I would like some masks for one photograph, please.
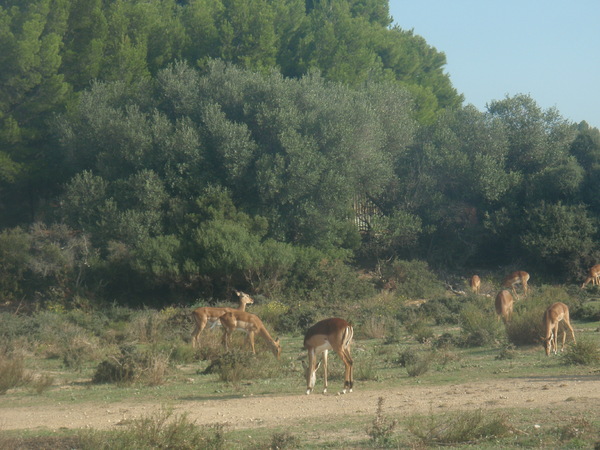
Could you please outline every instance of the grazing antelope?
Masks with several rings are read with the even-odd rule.
[[[478,295],[480,290],[481,280],[479,276],[477,275],[473,275],[470,280],[470,287],[472,291],[472,292]]]
[[[515,271],[506,276],[502,283],[502,287],[511,288],[514,295],[518,298],[515,288],[515,284],[521,284],[523,289],[524,295],[526,296],[528,292],[528,283],[530,276],[527,272],[523,271]]]
[[[501,317],[505,324],[510,321],[513,311],[514,300],[512,296],[508,290],[501,290],[497,295],[495,299],[495,309],[499,321]]]
[[[303,360],[307,385],[307,389],[306,394],[310,394],[314,388],[316,380],[316,372],[322,363],[317,364],[318,354],[323,354],[322,360],[324,369],[324,388],[323,393],[327,392],[328,383],[327,378],[327,368],[328,350],[334,350],[340,357],[345,365],[344,386],[342,393],[352,392],[353,384],[353,361],[350,354],[350,346],[353,336],[353,327],[345,320],[338,318],[330,318],[318,322],[308,329],[305,335],[304,342],[304,346],[308,353],[308,366]]]
[[[588,276],[585,280],[581,287],[583,290],[587,284],[591,282],[593,286],[594,285],[600,285],[600,264],[598,264],[591,267],[588,271]]]
[[[546,356],[549,356],[551,351],[554,351],[555,356],[557,353],[557,339],[559,322],[563,321],[570,331],[575,344],[576,342],[573,329],[570,323],[569,312],[568,306],[561,302],[556,302],[547,308],[543,316],[545,332],[545,340],[544,338]],[[563,335],[561,351],[563,352],[566,338],[566,332],[563,328]]]
[[[192,345],[195,349],[199,343],[199,339],[200,335],[209,321],[211,324],[211,328],[219,324],[219,317],[226,313],[226,312],[234,310],[233,308],[223,307],[198,307],[191,313],[195,323],[195,328],[192,334]],[[254,303],[253,299],[247,294],[236,290],[236,293],[239,298],[239,302],[238,311],[245,311],[246,305]]]
[[[271,336],[258,316],[244,311],[231,310],[222,315],[219,319],[225,330],[222,339],[224,345],[228,349],[231,338],[231,334],[237,329],[244,330],[247,334],[247,341],[249,341],[253,354],[255,354],[255,335],[257,334],[263,337],[270,345],[273,352],[278,360],[281,354],[282,349],[278,338],[274,340]]]

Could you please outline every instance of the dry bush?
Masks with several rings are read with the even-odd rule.
[[[23,356],[14,354],[8,355],[0,354],[0,394],[5,394],[10,389],[21,386],[30,382],[31,377],[25,369]]]
[[[221,450],[226,448],[222,425],[217,424],[209,427],[201,427],[189,420],[185,414],[176,416],[170,411],[163,411],[134,420],[123,429],[116,432],[110,433],[99,431],[82,432],[81,437],[81,448],[105,450],[114,449],[168,449],[193,450],[198,449]]]
[[[378,400],[376,412],[371,426],[366,429],[367,434],[371,439],[374,445],[378,447],[385,447],[390,445],[392,441],[394,430],[397,424],[397,420],[387,418],[383,413],[384,398],[379,396]]]
[[[377,316],[375,317],[369,317],[364,324],[360,328],[362,336],[366,338],[373,339],[382,339],[386,338],[388,327],[388,322],[389,320],[385,317]]]

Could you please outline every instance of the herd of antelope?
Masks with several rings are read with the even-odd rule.
[[[344,363],[345,369],[343,393],[352,392],[353,384],[353,361],[349,350],[353,336],[353,326],[345,320],[338,318],[329,318],[318,322],[308,329],[304,338],[304,347],[308,352],[308,365],[303,361],[307,386],[306,395],[313,391],[316,381],[316,373],[322,363],[324,370],[324,394],[328,386],[327,375],[328,351],[333,349]],[[238,309],[225,307],[198,307],[191,313],[195,323],[195,328],[192,334],[192,344],[194,348],[198,347],[200,335],[210,321],[211,329],[220,323],[224,330],[222,341],[224,346],[228,349],[233,331],[237,329],[245,331],[253,353],[255,353],[255,335],[259,335],[269,344],[275,356],[279,359],[282,349],[278,339],[273,339],[258,316],[245,311],[246,305],[254,303],[253,299],[247,294],[240,291],[235,291],[239,299]],[[515,286],[520,283],[525,297],[528,292],[528,283],[530,276],[526,271],[516,271],[509,274],[502,282],[503,289],[495,297],[495,308],[498,319],[508,323],[513,313],[514,298],[518,298]],[[557,342],[559,322],[563,322],[570,331],[573,341],[576,342],[573,329],[570,323],[568,306],[561,302],[556,302],[548,307],[544,313],[543,318],[545,332],[544,343],[546,355],[558,351]],[[588,275],[581,287],[584,288],[587,284],[600,285],[600,263],[589,269]],[[470,280],[470,286],[473,293],[480,294],[481,282],[479,275],[473,275]],[[565,348],[566,332],[564,329],[561,351]],[[319,355],[323,355],[321,362],[317,362]]]
[[[313,391],[316,380],[316,372],[323,363],[324,371],[324,394],[328,386],[327,375],[328,350],[333,350],[339,355],[345,366],[345,377],[343,393],[352,392],[353,384],[352,368],[353,362],[350,352],[350,347],[353,336],[353,328],[347,321],[337,318],[330,318],[321,321],[312,326],[305,334],[304,347],[308,352],[308,366],[303,361],[307,383],[307,395]],[[192,347],[198,348],[200,335],[210,321],[211,329],[220,323],[223,327],[224,331],[222,339],[224,346],[228,349],[232,333],[237,329],[247,332],[246,339],[249,343],[253,353],[255,353],[255,335],[262,336],[270,346],[275,356],[279,359],[282,349],[278,339],[273,339],[258,316],[245,311],[246,305],[255,303],[247,293],[235,291],[239,299],[239,305],[237,309],[225,307],[198,307],[191,313],[196,327],[192,334]],[[317,358],[322,354],[322,361],[317,364]]]
[[[569,310],[568,306],[561,302],[555,302],[546,309],[543,315],[544,335],[543,339],[546,355],[550,355],[551,352],[557,355],[558,349],[557,343],[559,322],[560,324],[561,320],[570,331],[574,343],[576,342],[574,331],[570,323]],[[506,323],[510,322],[513,311],[514,297],[518,298],[515,287],[517,284],[521,284],[525,297],[528,292],[528,283],[530,276],[526,271],[515,271],[506,276],[502,283],[503,290],[498,293],[495,298],[495,309],[498,319],[502,319]],[[581,286],[582,290],[587,284],[600,285],[600,264],[592,266],[588,271],[588,275]],[[473,275],[470,280],[470,287],[473,293],[480,294],[481,278],[477,275]],[[566,338],[566,330],[563,329],[561,352],[564,350]]]

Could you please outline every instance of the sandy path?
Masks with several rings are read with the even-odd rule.
[[[374,415],[378,397],[383,396],[385,400],[384,407],[386,414],[397,415],[468,409],[545,408],[553,412],[560,408],[585,411],[600,409],[600,376],[584,376],[567,379],[535,379],[527,378],[498,382],[482,382],[426,387],[407,386],[388,390],[358,390],[346,395],[326,394],[251,397],[208,401],[180,400],[169,404],[177,415],[187,411],[189,419],[199,424],[227,423],[231,428],[248,429],[286,425],[292,425],[306,418],[327,417],[332,414],[359,415]],[[161,409],[161,405],[154,403],[120,403],[101,405],[85,403],[76,405],[62,405],[40,408],[0,405],[0,430],[45,428],[52,429],[65,428],[69,429],[86,428],[104,429],[124,424],[135,418],[149,415]]]

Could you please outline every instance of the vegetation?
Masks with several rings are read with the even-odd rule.
[[[302,331],[283,319],[289,310],[256,301],[248,309],[264,317],[268,329],[279,323],[284,352],[280,360],[274,358],[267,345],[259,340],[256,355],[252,355],[241,333],[235,333],[230,351],[225,351],[221,343],[222,330],[204,330],[198,350],[191,347],[192,324],[189,308],[135,309],[118,306],[95,310],[41,310],[28,315],[0,313],[0,376],[4,409],[17,402],[40,408],[66,402],[75,410],[81,406],[114,410],[125,404],[181,405],[194,400],[208,405],[235,397],[265,401],[271,396],[302,395],[304,380],[298,359],[307,357],[302,348]],[[595,376],[600,366],[597,323],[587,317],[587,305],[596,301],[577,287],[573,291],[559,286],[533,287],[528,297],[517,302],[512,322],[505,325],[495,317],[492,298],[481,295],[448,293],[416,306],[402,295],[386,292],[348,304],[344,299],[329,305],[324,300],[314,306],[315,320],[335,313],[351,319],[355,328],[353,351],[356,392],[385,390],[401,396],[417,387],[453,389],[460,385],[470,391],[476,383],[491,382],[487,392],[502,383],[535,376],[544,379],[568,380]],[[336,446],[391,447],[450,445],[500,446],[510,448],[538,445],[549,447],[593,447],[600,428],[600,417],[586,408],[586,398],[570,398],[557,416],[535,408],[508,410],[497,400],[489,401],[485,409],[456,410],[440,404],[440,410],[411,415],[394,409],[386,410],[382,396],[373,411],[366,411],[353,418],[338,415],[324,423],[286,421],[285,428],[253,425],[250,439],[248,429],[229,429],[224,423],[201,427],[185,414],[175,414],[169,408],[128,419],[124,413],[119,427],[109,430],[64,430],[49,437],[42,429],[25,433],[0,431],[0,442],[7,448],[47,447],[60,448],[148,448],[152,447],[203,448],[310,448],[316,444]],[[570,305],[578,344],[568,341],[565,352],[546,357],[539,334],[532,342],[510,336],[523,334],[542,318],[528,315],[559,299]],[[329,382],[332,389],[343,384],[344,366],[334,354],[329,360]],[[372,321],[374,311],[384,312],[394,310],[379,322]],[[472,336],[494,336],[479,341]],[[422,283],[437,282],[426,277]],[[473,320],[474,310],[482,312]],[[64,355],[70,345],[69,359]]]
[[[286,299],[299,298],[303,303],[343,294],[351,301],[372,293],[372,286],[405,289],[405,295],[432,296],[409,282],[412,271],[465,273],[518,264],[538,280],[577,281],[599,257],[597,171],[600,152],[600,130],[566,122],[555,109],[542,110],[530,96],[522,95],[491,101],[484,113],[464,104],[444,72],[445,56],[420,37],[392,25],[387,0],[319,2],[288,0],[284,2],[196,0],[108,1],[35,0],[27,2],[0,1],[0,44],[2,48],[0,88],[0,296],[14,308],[74,308],[111,303],[141,307],[223,300],[234,286],[292,306]],[[373,284],[358,278],[356,268],[374,277]]]
[[[436,383],[442,378],[480,377],[482,364],[495,379],[509,370],[526,376],[529,365],[552,375],[597,369],[600,351],[594,323],[600,317],[599,286],[579,287],[588,267],[600,260],[600,130],[566,121],[556,109],[544,110],[527,94],[491,100],[484,112],[465,105],[444,71],[445,56],[419,36],[391,24],[387,0],[308,1],[226,0],[0,0],[0,373],[0,394],[12,404],[24,399],[42,406],[66,401],[116,402],[125,397],[170,401],[183,395],[222,398],[225,391],[246,395],[300,392],[299,353],[302,333],[319,319],[338,315],[353,323],[357,348],[355,377],[361,384]],[[599,418],[567,418],[542,434],[522,433],[503,416],[481,412],[429,417],[387,417],[380,398],[375,415],[351,424],[359,447],[481,444],[560,447],[593,446]],[[168,410],[127,423],[120,431],[0,436],[0,448],[247,448],[249,439],[219,425],[206,428]],[[249,309],[261,317],[271,332],[283,335],[284,358],[276,361],[261,341],[254,357],[236,335],[231,352],[222,350],[219,333],[204,331],[200,349],[190,348],[190,308],[232,301],[231,288],[249,291],[256,301]],[[562,355],[541,361],[542,312],[556,300],[570,305],[571,318],[587,331]],[[488,295],[496,295],[502,275],[516,269],[531,273],[532,294],[516,303],[512,322],[498,322]],[[251,443],[256,448],[292,448],[310,445],[304,429],[289,428],[264,432]],[[466,276],[481,275],[483,296],[462,292]],[[332,357],[328,374],[333,384],[344,378],[341,363]],[[81,397],[69,389],[77,383],[87,386]],[[528,411],[527,422],[548,412]]]

